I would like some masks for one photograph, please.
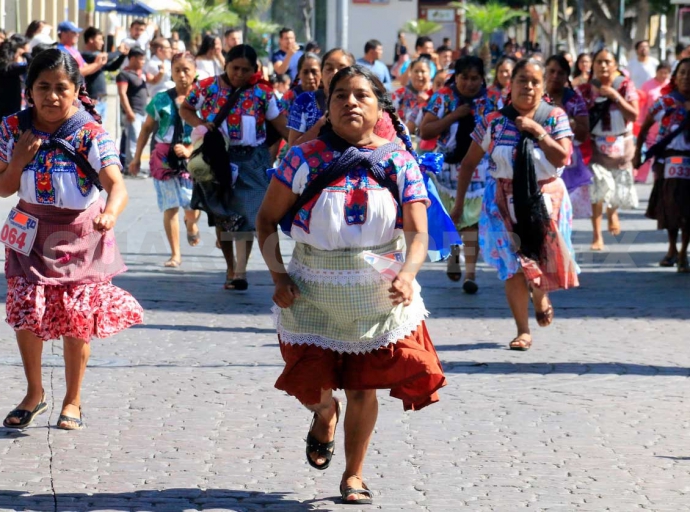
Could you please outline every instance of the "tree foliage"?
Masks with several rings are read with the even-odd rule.
[[[442,26],[440,24],[427,20],[420,19],[418,20],[410,20],[404,25],[402,29],[404,32],[414,34],[418,36],[427,36],[431,34],[435,33],[441,30]]]
[[[467,19],[472,22],[473,26],[482,33],[483,38],[487,38],[495,31],[506,26],[520,18],[528,15],[525,11],[513,9],[508,6],[496,1],[491,1],[484,5],[455,3],[449,4],[455,7],[464,9]]]
[[[193,43],[199,41],[204,32],[216,30],[218,27],[235,25],[239,22],[239,17],[236,13],[229,10],[226,4],[212,5],[208,5],[206,0],[183,0],[181,13],[186,19],[187,25],[190,32],[191,39]]]

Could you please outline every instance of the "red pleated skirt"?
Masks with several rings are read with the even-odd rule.
[[[286,364],[274,387],[295,397],[305,405],[319,403],[323,389],[367,390],[372,389],[390,389],[390,396],[402,400],[404,410],[418,410],[439,400],[437,391],[447,384],[442,367],[424,322],[422,322],[415,332],[397,342],[368,353],[358,354],[341,353],[312,345],[296,345],[280,342],[281,353]]]

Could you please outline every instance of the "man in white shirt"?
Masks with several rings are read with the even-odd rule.
[[[129,36],[123,40],[128,47],[140,46],[139,47],[146,51],[148,45],[151,40],[156,28],[155,24],[147,24],[143,19],[136,19],[130,24]]]
[[[170,42],[166,38],[160,37],[153,40],[150,45],[151,52],[152,56],[149,60],[144,68],[149,95],[151,99],[158,93],[169,89],[175,86],[172,80],[171,60],[172,56],[172,47]]]
[[[635,45],[636,57],[631,59],[627,67],[632,81],[637,89],[641,88],[643,84],[656,75],[656,73],[659,62],[656,58],[649,56],[650,48],[648,40],[637,41]]]

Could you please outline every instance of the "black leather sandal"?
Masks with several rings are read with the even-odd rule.
[[[461,256],[461,245],[451,245],[451,253],[448,260],[447,267],[447,276],[451,281],[456,282],[460,281],[462,277]]]
[[[68,416],[64,415],[60,415],[57,421],[56,425],[58,429],[65,430],[82,430],[85,426],[83,421],[84,417],[82,410],[80,405],[79,410],[80,414],[80,418],[75,418]],[[61,426],[62,423],[73,423],[78,426],[74,427],[76,428],[70,427]]]
[[[3,427],[11,429],[23,429],[29,426],[33,421],[37,415],[44,413],[47,409],[47,404],[45,400],[45,392],[43,391],[41,400],[37,406],[31,411],[17,408],[13,410],[8,414],[3,422]],[[9,423],[8,420],[15,418],[19,419],[19,423]]]
[[[368,488],[362,481],[362,488],[360,489],[345,486],[344,482],[340,485],[341,499],[342,504],[353,505],[358,505],[373,504],[373,494]],[[360,494],[368,496],[367,498],[363,498],[352,500],[348,500],[349,496],[355,495]]]
[[[306,442],[306,457],[310,466],[318,470],[324,470],[328,468],[334,455],[335,439],[326,443],[319,442],[316,438],[312,436],[311,431],[318,417],[316,413],[313,416]],[[342,407],[340,401],[334,397],[333,399],[336,405],[336,429],[338,424]],[[310,455],[312,453],[317,453],[319,458],[323,458],[327,460],[323,464],[319,465],[314,461]]]

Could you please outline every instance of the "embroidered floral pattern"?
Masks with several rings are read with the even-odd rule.
[[[238,141],[243,139],[242,130],[242,116],[253,117],[256,121],[256,140],[261,141],[266,140],[266,118],[270,103],[275,101],[274,93],[267,85],[260,83],[243,91],[235,104],[232,108],[226,120],[227,129],[230,140]],[[195,84],[185,101],[194,108],[200,111],[201,118],[208,122],[212,122],[223,107],[227,102],[232,90],[221,85],[218,77],[210,77]]]
[[[316,100],[315,92],[304,92],[295,99],[290,109],[288,118],[287,127],[300,133],[304,133],[314,126],[319,119],[324,115]]]
[[[404,122],[413,121],[415,120],[420,109],[424,108],[427,104],[429,100],[420,100],[418,92],[410,87],[403,87],[396,90],[392,95],[393,104],[397,112],[399,118]]]
[[[56,204],[56,189],[53,177],[59,173],[69,173],[74,175],[77,187],[83,197],[90,194],[93,186],[83,170],[79,168],[59,149],[48,150],[41,147],[32,162],[27,165],[25,171],[33,171],[35,175],[34,182],[36,199],[39,204]],[[69,136],[65,140],[74,146],[77,152],[90,162],[96,171],[112,165],[121,166],[118,153],[114,142],[100,124],[93,122],[85,125],[75,133]],[[14,115],[6,117],[0,126],[0,161],[7,163],[11,160],[13,147],[20,135],[18,116]],[[34,134],[44,140],[49,138],[50,134],[33,129]],[[98,159],[98,165],[90,157],[95,148]]]
[[[317,139],[292,148],[276,170],[275,177],[292,189],[295,176],[303,165],[308,166],[307,184],[328,167],[339,154],[321,140]],[[372,190],[380,190],[384,187],[375,181],[372,175],[362,167],[358,166],[349,171],[347,175],[328,187],[323,193],[346,193],[344,217],[346,223],[352,225],[365,223],[367,216],[368,192]],[[385,160],[385,171],[396,184],[401,176],[404,181],[402,199],[403,203],[422,201],[428,202],[426,188],[419,167],[410,154],[404,151],[395,151]],[[308,233],[311,211],[321,195],[317,195],[298,212],[293,224]],[[396,227],[402,228],[402,208],[399,204]],[[370,151],[364,148],[360,151]]]
[[[666,95],[656,100],[648,112],[648,115],[653,117],[658,121],[659,129],[656,140],[657,142],[662,139],[682,123],[689,114],[682,102],[670,95]]]

